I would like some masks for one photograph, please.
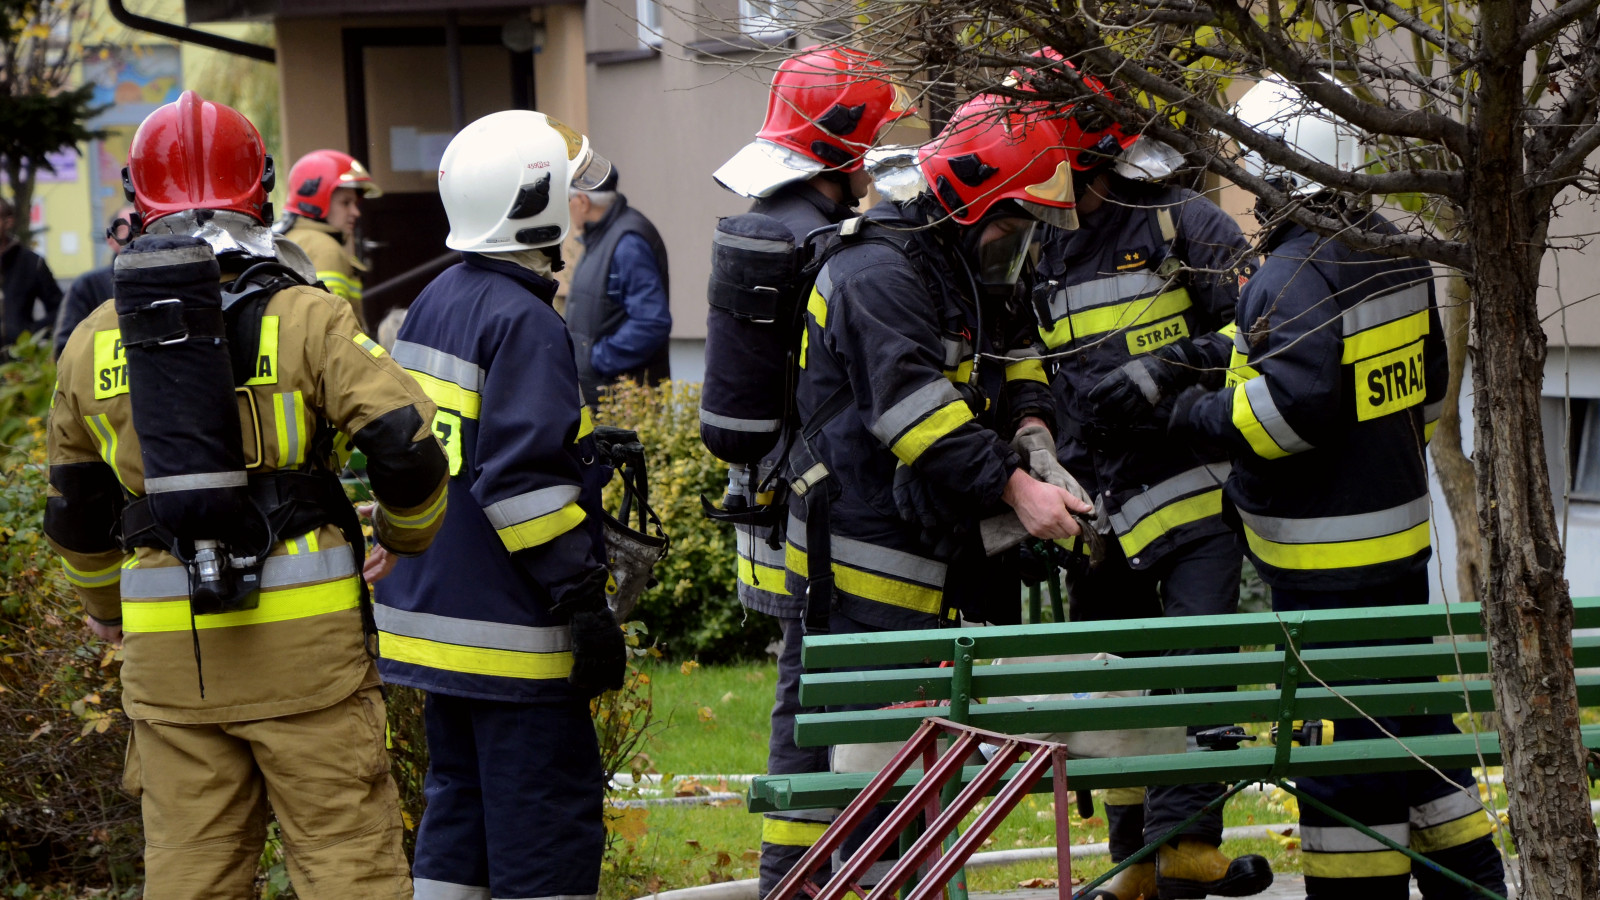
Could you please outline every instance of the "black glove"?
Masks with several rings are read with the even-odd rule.
[[[1161,400],[1199,381],[1205,362],[1198,349],[1187,337],[1131,360],[1103,377],[1087,394],[1088,409],[1094,419],[1105,426],[1125,426],[1145,423],[1150,419]]]
[[[1191,414],[1196,403],[1210,392],[1199,386],[1191,386],[1178,395],[1175,399],[1168,419],[1167,430],[1168,435],[1178,438],[1190,439],[1196,435],[1197,429],[1191,419]]]
[[[607,573],[602,568],[585,579],[583,584],[569,593],[572,598],[557,609],[558,614],[570,610],[569,624],[571,635],[573,666],[568,680],[581,695],[592,698],[606,691],[621,689],[625,678],[627,654],[626,639],[606,603],[605,588]]]
[[[960,510],[947,501],[942,491],[930,484],[912,466],[902,463],[897,465],[892,486],[892,491],[896,509],[902,520],[918,528],[923,542],[938,556],[947,556],[955,552],[966,529],[966,521]]]

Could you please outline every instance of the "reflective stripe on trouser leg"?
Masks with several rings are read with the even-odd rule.
[[[1232,614],[1238,612],[1239,586],[1245,547],[1235,532],[1196,538],[1169,551],[1156,566],[1165,617]],[[1145,841],[1156,840],[1226,791],[1223,784],[1152,785],[1147,794],[1144,834]],[[1182,831],[1179,836],[1221,845],[1224,813],[1220,807],[1205,814]],[[1162,655],[1178,656],[1222,651],[1209,649],[1170,651]],[[1192,737],[1211,726],[1189,727],[1190,751],[1198,749]]]
[[[1447,782],[1428,770],[1407,773],[1410,803],[1410,846],[1433,861],[1502,896],[1506,895],[1504,866],[1500,851],[1492,839],[1493,823],[1479,799],[1479,786],[1470,769],[1446,769]],[[1424,895],[1431,899],[1469,896],[1463,889],[1424,866],[1414,865],[1413,872]],[[1453,721],[1446,717],[1435,717],[1434,729],[1444,734],[1456,731]]]
[[[145,842],[145,890],[148,896],[184,900],[255,900],[254,874],[267,833],[267,804],[261,777],[255,767],[248,744],[231,737],[218,725],[180,727],[134,719],[124,781],[130,791],[141,796]]]
[[[777,662],[777,681],[772,712],[767,771],[771,774],[794,774],[828,771],[828,747],[800,747],[795,744],[793,734],[795,715],[801,712],[820,712],[820,709],[802,707],[799,702],[799,686],[803,629],[799,618],[780,618],[784,643]],[[836,813],[832,810],[797,810],[778,814],[768,814],[764,820],[759,873],[759,897],[765,897],[788,873],[808,848],[817,841]],[[825,865],[815,878],[820,882],[825,879],[828,869]]]
[[[1504,865],[1499,849],[1491,836],[1484,836],[1450,848],[1424,854],[1429,860],[1454,872],[1502,896],[1507,896]],[[1463,888],[1425,866],[1413,865],[1413,872],[1423,896],[1433,900],[1440,898],[1466,898],[1472,896]]]

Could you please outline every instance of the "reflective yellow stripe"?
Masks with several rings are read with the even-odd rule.
[[[941,590],[876,574],[844,565],[835,560],[833,564],[835,587],[840,591],[866,599],[919,612],[937,615],[943,606]],[[789,543],[786,547],[786,567],[802,578],[808,577],[809,563],[807,554]]]
[[[1230,358],[1225,383],[1227,387],[1234,387],[1254,378],[1260,377],[1260,372],[1247,364],[1248,356],[1235,348],[1230,348]]]
[[[1486,814],[1480,810],[1456,820],[1438,825],[1424,828],[1413,827],[1410,832],[1410,848],[1420,853],[1429,854],[1456,847],[1490,834],[1493,830],[1493,824]]]
[[[1429,523],[1424,522],[1403,531],[1379,537],[1351,541],[1319,543],[1280,543],[1267,540],[1246,524],[1245,532],[1251,551],[1264,563],[1282,569],[1315,570],[1359,567],[1406,559],[1430,545]]]
[[[786,846],[807,847],[815,845],[822,837],[829,826],[823,823],[791,821],[767,817],[763,819],[762,830],[762,843]]]
[[[273,394],[273,408],[278,450],[278,469],[298,468],[305,460],[308,432],[306,410],[301,390]]]
[[[1044,367],[1043,361],[1039,359],[1028,359],[1006,365],[1005,375],[1006,381],[1033,381],[1041,383],[1049,383]]]
[[[1418,340],[1429,332],[1429,321],[1426,309],[1394,321],[1345,337],[1341,364],[1348,364],[1402,347]]]
[[[813,287],[807,303],[807,311],[815,320],[819,327],[826,327],[826,323],[828,312],[827,300],[817,287]]]
[[[440,490],[438,498],[421,512],[410,515],[401,515],[384,508],[385,518],[390,524],[403,529],[425,529],[431,526],[445,512],[448,490]]]
[[[1220,515],[1222,510],[1222,492],[1220,488],[1169,504],[1144,517],[1125,535],[1120,535],[1119,540],[1125,555],[1130,557],[1139,553],[1152,542],[1171,530],[1210,516]]]
[[[744,557],[738,557],[737,562],[737,578],[739,582],[753,588],[775,594],[786,596],[791,595],[786,586],[786,572],[779,568],[758,564]]]
[[[944,374],[947,379],[953,383],[964,383],[970,380],[974,364],[973,359],[969,358],[959,363],[956,368],[944,370]]]
[[[1304,872],[1307,877],[1328,878],[1366,878],[1370,877],[1408,875],[1411,871],[1412,862],[1406,855],[1394,850],[1339,853],[1324,853],[1302,849]]]
[[[1193,306],[1187,289],[1180,288],[1157,295],[1083,311],[1058,320],[1049,330],[1040,330],[1048,346],[1057,347],[1068,343],[1075,338],[1084,338],[1111,331],[1139,326],[1178,314]]]
[[[356,609],[360,600],[357,577],[337,581],[261,593],[259,607],[252,609],[193,617],[194,627],[202,629],[257,625]],[[191,627],[190,607],[188,599],[144,602],[126,602],[122,605],[124,632],[161,632],[188,631]]]
[[[1425,443],[1430,442],[1437,425],[1437,420],[1428,422],[1424,425],[1424,437]]]
[[[497,533],[508,549],[513,552],[541,545],[567,532],[585,520],[585,513],[575,501],[565,505],[555,512],[498,529]]]
[[[913,463],[935,442],[960,426],[974,419],[974,415],[965,401],[950,402],[907,431],[890,448],[893,454],[908,465]]]
[[[87,425],[95,437],[100,448],[100,456],[112,469],[119,481],[126,488],[128,486],[116,463],[116,458],[119,447],[119,440],[116,432],[110,422],[107,414],[99,414],[84,417]]]
[[[581,440],[591,434],[594,430],[591,411],[587,405],[580,407],[580,420],[577,432],[576,440]]]
[[[1105,805],[1130,806],[1143,804],[1146,796],[1146,791],[1144,787],[1109,788],[1104,794]]]
[[[572,653],[566,651],[546,653],[491,649],[452,644],[382,631],[380,635],[380,650],[382,657],[392,661],[463,673],[529,679],[564,679],[570,674],[573,663]]]
[[[1259,456],[1268,459],[1282,458],[1291,455],[1273,440],[1257,417],[1246,393],[1246,385],[1241,383],[1234,388],[1232,407],[1232,423]]]
[[[352,341],[375,358],[380,358],[386,355],[382,347],[369,337],[363,333],[358,332],[352,337]]]
[[[119,582],[122,565],[121,560],[101,570],[87,571],[76,568],[66,557],[61,557],[69,582],[77,586],[85,588],[96,588],[108,586]]]
[[[279,316],[263,316],[256,363],[253,370],[254,374],[244,382],[245,386],[276,384],[278,380],[278,364]]]
[[[478,419],[481,406],[481,398],[478,393],[455,384],[413,369],[407,370],[437,406],[454,412],[464,417]]]
[[[339,272],[333,271],[317,271],[317,276],[331,293],[349,300],[361,300],[363,294],[361,282],[356,279],[350,278]]]

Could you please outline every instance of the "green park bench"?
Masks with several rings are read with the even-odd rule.
[[[1067,733],[1228,723],[1273,723],[1276,733],[1261,746],[1161,755],[1067,760],[1067,788],[1078,791],[1184,783],[1227,783],[1233,786],[1218,803],[1254,782],[1277,785],[1418,861],[1419,856],[1305,796],[1287,778],[1500,764],[1498,733],[1491,732],[1299,746],[1293,723],[1372,716],[1477,713],[1493,710],[1486,643],[1470,638],[1481,633],[1478,603],[1369,609],[935,630],[806,637],[800,701],[809,707],[871,706],[861,711],[800,715],[794,733],[800,746],[906,741],[931,716],[1005,735]],[[874,778],[873,773],[758,776],[749,789],[750,812],[845,808]],[[1016,658],[1072,654],[1115,654],[1219,647],[1271,648],[1235,652],[1074,662],[1009,664]],[[1063,699],[1028,703],[982,703],[981,699],[1155,689],[1183,692],[1150,696]],[[1302,646],[1379,638],[1429,638],[1432,643],[1398,646],[1303,650]],[[1579,636],[1574,640],[1574,662],[1579,671],[1600,667],[1600,636]],[[1600,597],[1575,598],[1575,629],[1600,628]],[[1600,674],[1578,674],[1579,704],[1600,706]],[[1339,687],[1322,685],[1376,678],[1432,679],[1450,680]],[[923,774],[912,770],[898,779],[884,799],[902,798]],[[1600,750],[1600,724],[1581,728],[1584,746]],[[866,662],[906,667],[863,672],[829,671]],[[1154,844],[1081,890],[1093,887],[1156,849]],[[950,701],[948,706],[881,709],[911,701]],[[1046,774],[1030,790],[1053,791],[1053,776]],[[965,785],[981,768],[968,765],[956,780]],[[1001,789],[1020,766],[1013,766],[993,790]],[[1008,665],[973,664],[1006,657]]]

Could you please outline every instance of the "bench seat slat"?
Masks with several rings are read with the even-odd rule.
[[[892,632],[807,637],[803,652],[804,665],[810,670],[856,666],[864,657],[884,665],[929,663],[948,659],[956,636],[972,637],[977,658],[1016,657],[1071,653],[1116,653],[1273,644],[1284,640],[1286,623],[1302,622],[1303,639],[1308,642],[1351,642],[1382,636],[1388,638],[1432,638],[1454,633],[1464,635],[1481,632],[1478,603],[1459,603],[1448,606],[1432,604],[1379,608],[1275,614],[1266,613],[1100,622]],[[1600,597],[1574,598],[1574,628],[1600,628]]]
[[[1282,700],[1277,690],[1197,693],[1129,698],[1111,698],[972,705],[969,722],[975,727],[1010,734],[1073,732],[1184,725],[1202,726],[1223,723],[1276,722]],[[1472,711],[1483,712],[1494,708],[1491,685],[1487,679],[1462,681],[1350,686],[1338,688],[1302,687],[1295,697],[1295,719],[1336,719],[1356,717],[1349,703],[1376,717],[1467,712],[1464,691],[1470,694]],[[795,732],[798,745],[807,746],[906,740],[928,715],[940,715],[939,708],[923,707],[798,715]],[[1577,676],[1579,704],[1587,706],[1600,705],[1600,675],[1590,674]]]
[[[1160,784],[1226,782],[1269,777],[1274,751],[1270,746],[1158,756],[1071,760],[1068,764],[1069,787],[1074,790],[1118,788]],[[1471,734],[1409,738],[1405,748],[1390,740],[1351,741],[1313,747],[1293,747],[1289,771],[1302,776],[1415,770],[1423,767],[1412,754],[1420,755],[1439,768],[1473,767],[1479,765],[1478,746],[1487,765],[1500,764],[1498,734],[1483,733],[1476,742]],[[821,774],[760,776],[752,783],[748,800],[750,812],[807,809],[843,808],[867,785],[871,773]],[[888,796],[890,800],[902,797],[922,774],[914,770],[902,778]],[[1600,751],[1600,725],[1583,727],[1582,738],[1585,747]],[[1048,774],[1031,789],[1037,793],[1053,790],[1052,777]],[[962,784],[975,777],[980,767],[965,767]]]

